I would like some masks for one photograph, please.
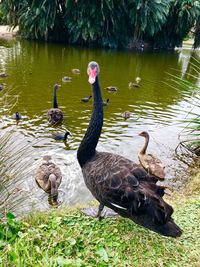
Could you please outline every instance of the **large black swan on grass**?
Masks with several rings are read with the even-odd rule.
[[[50,109],[47,114],[48,119],[49,123],[53,124],[51,125],[61,124],[61,123],[63,119],[63,112],[58,108],[57,99],[57,94],[56,96],[57,89],[61,87],[59,84],[55,84],[53,90],[53,108]]]
[[[93,195],[100,203],[97,215],[99,218],[105,205],[124,217],[128,217],[136,223],[140,225],[156,232],[162,235],[176,237],[180,236],[182,232],[180,228],[176,225],[171,217],[174,209],[162,199],[164,192],[164,187],[155,184],[158,180],[154,176],[150,176],[147,172],[132,161],[119,155],[105,152],[99,152],[95,150],[100,136],[103,123],[103,111],[101,91],[98,78],[99,70],[99,65],[95,62],[90,62],[88,66],[87,72],[89,76],[89,83],[92,84],[94,103],[92,116],[86,133],[79,147],[77,154],[78,161],[82,169],[83,175],[86,185]]]

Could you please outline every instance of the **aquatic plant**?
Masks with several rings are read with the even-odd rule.
[[[10,94],[12,90],[13,89],[3,89],[0,93],[0,104],[1,108],[0,111],[0,115],[6,114],[6,112],[8,112],[13,109],[18,102],[18,95],[14,96],[13,96]]]
[[[30,166],[29,167],[31,154],[32,153],[31,146],[25,142],[21,143],[21,137],[13,131],[6,133],[8,132],[2,133],[1,131],[0,142],[0,216],[4,217],[9,211],[18,215],[23,208],[24,204],[24,200],[31,196],[31,193],[22,189],[21,184],[25,182],[28,178],[32,170]]]
[[[179,135],[180,142],[179,146],[180,146],[186,149],[188,153],[186,154],[192,157],[196,156],[200,156],[200,118],[199,114],[200,110],[200,90],[199,81],[200,65],[200,61],[194,57],[192,57],[189,63],[186,71],[182,78],[177,75],[169,74],[169,78],[167,82],[168,85],[178,91],[183,95],[184,101],[190,105],[190,110],[186,109],[181,111],[186,113],[185,114],[184,118],[178,120],[183,124],[183,128]]]

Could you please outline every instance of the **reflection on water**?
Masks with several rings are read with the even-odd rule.
[[[178,143],[178,134],[183,127],[178,121],[185,116],[185,111],[190,110],[192,103],[186,101],[187,96],[167,85],[168,73],[175,74],[188,79],[198,85],[200,81],[193,76],[187,76],[187,72],[194,74],[192,66],[195,59],[199,59],[199,52],[192,53],[188,50],[184,50],[172,52],[138,52],[72,48],[61,45],[46,44],[22,41],[13,42],[9,47],[0,46],[0,72],[6,72],[9,76],[1,80],[5,85],[5,90],[0,92],[0,97],[7,93],[11,100],[15,99],[13,108],[0,111],[1,118],[0,125],[3,131],[16,131],[19,145],[25,142],[31,143],[34,151],[30,165],[39,166],[43,155],[49,154],[62,170],[63,178],[59,198],[63,204],[72,204],[89,200],[91,196],[84,184],[82,174],[76,159],[76,151],[89,122],[93,102],[81,103],[82,98],[90,95],[90,87],[87,81],[86,67],[89,61],[96,60],[100,66],[100,79],[104,100],[110,99],[109,105],[104,110],[104,126],[98,146],[98,150],[118,153],[138,162],[137,154],[143,145],[144,139],[138,136],[139,132],[144,130],[150,132],[150,142],[148,152],[157,154],[166,165],[167,178],[166,183],[179,187],[183,182],[183,166],[174,156],[174,150]],[[30,195],[27,207],[48,208],[47,195],[35,186],[34,171],[22,186]],[[58,104],[65,116],[63,125],[57,128],[50,127],[47,122],[46,114],[48,109],[52,107],[53,87],[54,83],[59,83],[63,86],[57,93]],[[67,146],[62,142],[52,139],[52,132],[59,132],[64,133],[67,129],[72,133],[72,137],[68,137]],[[135,82],[135,77],[141,77],[140,88],[129,89],[128,82]],[[17,125],[11,115],[18,110],[22,115],[22,119]],[[102,88],[113,85],[119,88],[118,93],[110,93]],[[121,114],[127,110],[131,112],[131,117],[125,121]],[[72,76],[72,81],[68,83],[62,83],[62,76]],[[71,73],[73,68],[81,69],[79,75]]]

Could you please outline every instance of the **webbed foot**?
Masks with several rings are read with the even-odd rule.
[[[101,219],[106,218],[114,217],[118,216],[118,214],[112,210],[108,208],[104,208],[104,209],[101,213],[100,215],[99,212],[99,208],[91,207],[88,208],[84,208],[80,210],[86,215],[90,216],[94,218],[99,218],[99,220],[103,220]]]

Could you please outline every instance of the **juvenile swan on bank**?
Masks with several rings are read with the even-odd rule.
[[[165,176],[164,168],[165,168],[164,164],[162,163],[160,159],[159,159],[154,155],[150,154],[146,154],[146,152],[149,142],[149,134],[146,132],[144,131],[138,134],[141,136],[145,138],[145,143],[138,155],[139,160],[142,166],[151,174],[157,177],[158,179],[163,180],[164,180]]]

